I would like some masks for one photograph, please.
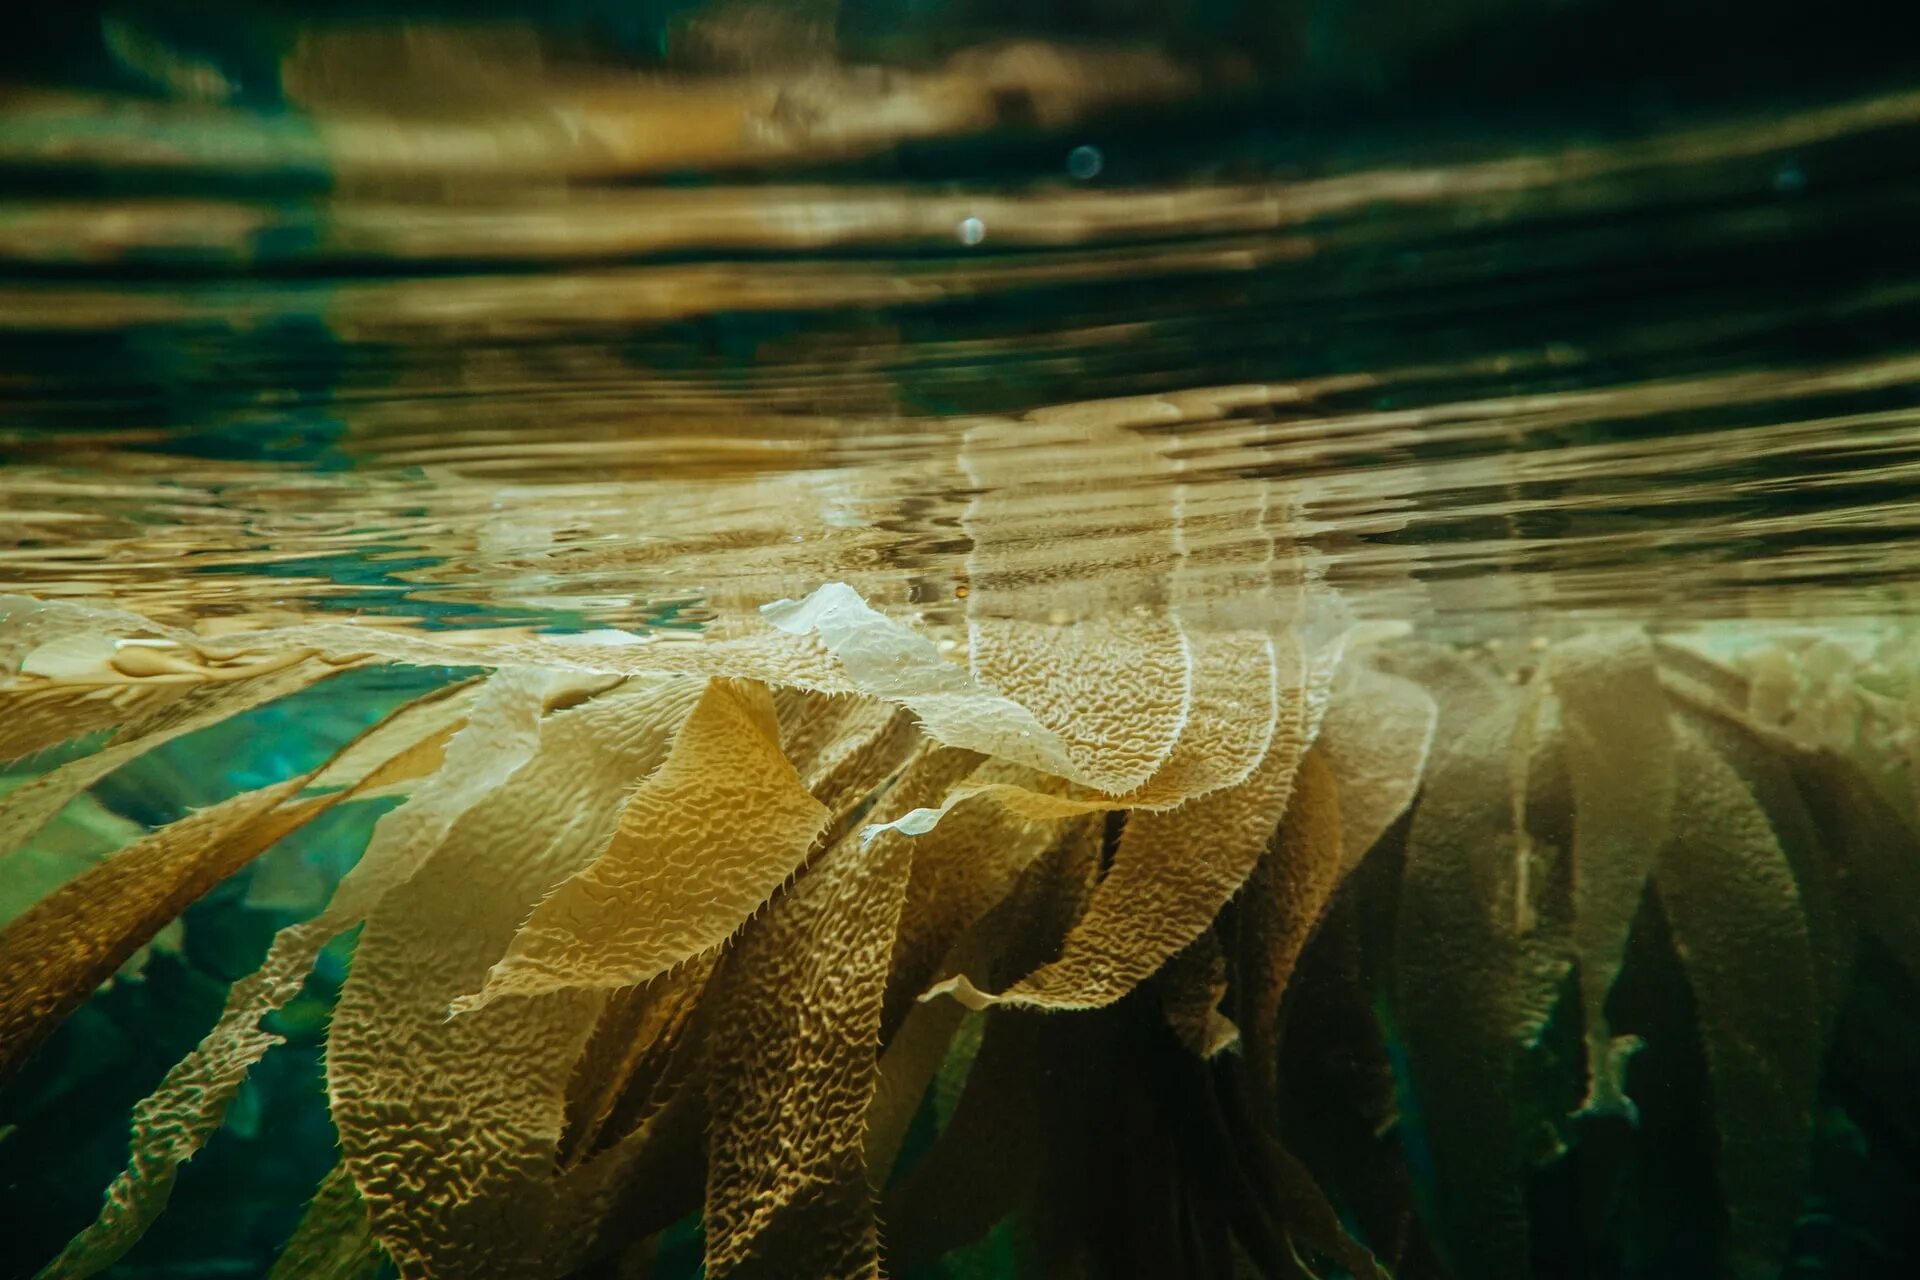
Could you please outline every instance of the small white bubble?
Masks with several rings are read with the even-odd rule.
[[[979,217],[969,216],[958,223],[957,236],[961,243],[968,246],[978,245],[985,239],[986,229],[984,222]]]
[[[1072,149],[1067,158],[1067,168],[1070,175],[1078,180],[1088,180],[1098,176],[1104,165],[1104,157],[1099,149],[1090,145],[1082,145]]]

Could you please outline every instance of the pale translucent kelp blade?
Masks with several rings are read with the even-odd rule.
[[[1821,1054],[1820,1020],[1813,957],[1795,879],[1765,814],[1736,772],[1692,729],[1682,725],[1677,744],[1679,767],[1687,782],[1687,799],[1674,810],[1672,838],[1656,864],[1655,883],[1699,1012],[1718,1141],[1715,1169],[1730,1218],[1727,1230],[1728,1274],[1742,1280],[1778,1277],[1807,1182]]]
[[[829,811],[807,791],[779,744],[771,697],[764,686],[713,680],[683,725],[665,762],[628,799],[611,842],[593,862],[539,903],[477,995],[454,1001],[455,1013],[473,1012],[502,997],[532,995],[572,988],[607,989],[646,981],[679,962],[719,945],[797,869],[829,820]]]
[[[1415,682],[1383,673],[1362,662],[1350,662],[1337,685],[1313,751],[1329,765],[1338,798],[1342,848],[1346,871],[1351,872],[1408,808],[1420,788],[1434,743],[1438,712],[1433,696]]]
[[[281,930],[257,971],[233,985],[220,1018],[195,1049],[135,1109],[129,1167],[109,1187],[99,1218],[68,1245],[50,1271],[51,1275],[84,1277],[113,1264],[141,1237],[166,1206],[180,1165],[195,1155],[218,1128],[247,1074],[282,1038],[260,1027],[263,1018],[296,997],[323,946],[353,925],[422,864],[461,813],[502,785],[532,754],[545,699],[566,684],[544,672],[520,669],[500,672],[488,681],[472,704],[469,723],[447,746],[445,767],[422,784],[408,801],[380,818],[358,863],[348,871],[321,915]],[[438,716],[416,721],[404,707],[318,770],[315,781],[332,777],[366,744],[379,739],[405,759],[415,748],[387,732],[390,725],[410,723],[431,737],[438,729]],[[376,764],[361,774],[365,783],[386,771]],[[450,700],[428,697],[428,710],[443,710]]]
[[[49,747],[148,714],[187,695],[194,685],[181,679],[135,680],[36,679],[29,676],[0,688],[0,763],[10,762]]]
[[[963,974],[928,992],[951,994],[974,1008],[1003,1003],[1058,1009],[1096,1008],[1119,999],[1202,934],[1252,871],[1285,810],[1299,762],[1309,744],[1307,720],[1310,697],[1297,674],[1284,681],[1281,714],[1266,755],[1246,782],[1204,795],[1175,810],[1130,814],[1109,872],[1096,888],[1085,917],[1075,926],[1060,957],[997,995],[982,992]]]
[[[1282,713],[1282,665],[1290,676],[1298,664],[1298,641],[1288,632],[1277,640],[1265,633],[1229,632],[1186,636],[1192,655],[1194,692],[1188,719],[1168,756],[1145,783],[1123,794],[1105,794],[1083,786],[1069,787],[1060,780],[995,781],[984,775],[959,785],[939,807],[914,810],[897,821],[897,829],[914,834],[934,829],[958,806],[979,796],[1027,820],[1046,821],[1123,809],[1174,809],[1190,800],[1245,781],[1270,747]]]
[[[764,605],[761,621],[734,634],[693,642],[607,630],[555,637],[530,637],[515,633],[426,633],[334,623],[306,623],[248,633],[227,642],[250,653],[285,654],[308,651],[337,662],[374,660],[433,666],[544,666],[560,671],[614,675],[676,674],[760,680],[770,685],[832,694],[861,693],[906,707],[934,740],[991,754],[1097,790],[1119,794],[1147,780],[1172,748],[1188,714],[1192,671],[1179,629],[1164,621],[1132,619],[1108,628],[1021,627],[990,641],[992,660],[1062,723],[1046,725],[1016,697],[973,678],[964,666],[942,654],[932,639],[873,609],[848,585],[830,582],[803,599]],[[1096,700],[1080,708],[1026,674],[1030,664],[1057,665],[1070,653],[1080,654],[1074,688],[1089,684],[1087,671],[1108,671],[1119,684],[1084,690]],[[129,628],[120,612],[102,612],[100,624],[110,635]],[[145,622],[138,628],[186,643],[189,634]]]
[[[1561,708],[1561,729],[1574,804],[1572,941],[1577,954],[1587,1050],[1588,1088],[1581,1110],[1594,1114],[1633,1117],[1638,1113],[1624,1091],[1625,1060],[1639,1041],[1612,1037],[1605,1011],[1607,997],[1622,966],[1628,940],[1658,850],[1664,846],[1675,803],[1674,731],[1652,644],[1640,631],[1605,631],[1563,642],[1547,652],[1546,679]]]
[[[863,1156],[866,1117],[874,1091],[887,972],[916,845],[907,837],[889,831],[869,841],[856,832],[839,840],[751,924],[723,963],[706,1085],[711,1116],[705,1219],[707,1275],[879,1277],[879,1236]],[[921,755],[879,805],[886,817],[940,793],[973,764],[971,754],[938,747]]]
[[[531,1273],[544,1249],[570,1069],[588,1039],[602,1001],[598,993],[570,992],[504,1001],[449,1019],[449,1002],[478,988],[536,902],[606,845],[630,788],[658,766],[704,688],[697,680],[632,681],[542,720],[533,759],[460,816],[412,877],[389,892],[369,916],[336,1009],[329,1040],[328,1084],[346,1164],[367,1202],[376,1235],[405,1276],[516,1277]]]
[[[287,696],[341,670],[342,666],[302,657],[283,664],[268,664],[272,670],[242,679],[204,683],[182,698],[150,709],[148,714],[125,723],[113,739],[94,752],[62,764],[8,794],[0,806],[0,862],[75,797],[120,766],[169,741]]]

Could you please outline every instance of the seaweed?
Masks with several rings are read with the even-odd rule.
[[[97,1275],[127,1253],[162,1213],[182,1166],[216,1135],[327,946],[360,931],[325,1034],[327,1101],[341,1149],[274,1275],[583,1276],[673,1255],[696,1222],[710,1276],[962,1275],[1009,1265],[1045,1274],[1523,1276],[1557,1265],[1543,1226],[1577,1220],[1611,1265],[1659,1273],[1684,1217],[1724,1276],[1776,1276],[1855,1164],[1901,1158],[1865,1144],[1854,1114],[1899,1113],[1869,1025],[1892,1015],[1863,983],[1913,982],[1920,910],[1909,773],[1882,694],[1838,731],[1835,654],[1756,646],[1733,660],[1623,627],[1570,637],[1502,670],[1480,652],[1353,632],[1300,595],[1283,623],[1165,611],[1110,627],[973,617],[964,656],[832,585],[731,636],[678,647],[304,626],[207,647],[113,611],[9,615],[24,745],[75,744],[0,800],[0,829],[25,846],[63,810],[125,844],[86,852],[0,929],[0,1071],[9,1072],[188,906],[330,807],[386,797],[363,854],[315,916],[286,926],[198,1045],[134,1111],[129,1167],[46,1276]],[[94,785],[149,751],[354,666],[451,662],[484,671],[417,697],[314,764],[155,828],[86,816]],[[1661,1162],[1698,1160],[1712,1179],[1661,1209],[1643,1203]],[[1889,689],[1888,655],[1860,679]],[[1784,678],[1816,658],[1820,683]]]

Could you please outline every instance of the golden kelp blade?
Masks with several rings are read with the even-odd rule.
[[[1621,968],[1629,936],[1657,851],[1664,845],[1675,802],[1674,734],[1651,643],[1638,631],[1603,632],[1558,644],[1546,655],[1546,680],[1561,708],[1563,740],[1575,811],[1571,853],[1574,882],[1572,939],[1577,955],[1587,1043],[1588,1085],[1583,1112],[1635,1118],[1637,1110],[1624,1092],[1625,1063],[1639,1041],[1612,1037],[1605,1013],[1606,998]]]
[[[0,1077],[10,1074],[39,1042],[169,921],[223,879],[335,801],[332,796],[293,800],[308,779],[302,776],[250,792],[192,814],[129,846],[111,859],[86,872],[17,918],[0,935]]]
[[[353,793],[348,789],[296,801],[295,797],[329,767],[326,761],[308,772],[196,812],[138,841],[66,884],[0,930],[0,1079],[9,1074],[36,1044],[167,923],[214,886],[282,838]]]
[[[1844,1007],[1851,999],[1860,940],[1856,914],[1843,903],[1842,882],[1849,877],[1839,837],[1845,826],[1824,827],[1816,821],[1788,761],[1727,722],[1680,711],[1687,728],[1700,736],[1708,748],[1730,766],[1763,812],[1795,883],[1813,965],[1819,1020],[1817,1039],[1824,1062]]]
[[[1812,819],[1836,859],[1834,887],[1847,910],[1883,945],[1911,976],[1920,981],[1920,831],[1892,806],[1856,763],[1830,747],[1807,747],[1747,712],[1747,686],[1730,678],[1715,684],[1694,675],[1697,660],[1686,667],[1662,669],[1662,681],[1676,706],[1752,741],[1754,749],[1781,761],[1789,770]]]
[[[850,586],[830,582],[802,600],[784,600],[762,607],[762,623],[737,634],[687,644],[613,631],[552,638],[482,632],[434,634],[328,623],[301,624],[246,634],[246,652],[280,654],[307,649],[332,662],[388,661],[417,665],[537,666],[585,675],[682,675],[759,680],[769,685],[832,694],[860,693],[900,705],[915,714],[927,735],[942,743],[981,751],[1079,785],[1120,792],[1147,779],[1172,746],[1191,693],[1183,640],[1163,629],[1146,638],[1122,628],[1107,636],[1095,627],[1075,643],[1140,654],[1139,644],[1151,641],[1157,670],[1179,649],[1178,678],[1166,689],[1137,672],[1124,678],[1143,700],[1130,725],[1109,743],[1083,738],[1076,749],[1019,701],[973,678],[966,669],[945,658],[930,639],[872,609]],[[1047,646],[1060,641],[1059,628],[1044,627],[1025,638],[1039,647],[1026,655],[1037,662]],[[1101,693],[1115,727],[1130,718],[1112,689]],[[98,624],[110,632],[130,629],[123,613],[102,610]],[[144,621],[139,628],[186,644],[190,634]],[[1019,666],[1020,652],[1001,647],[998,661]]]
[[[1001,1003],[1060,1009],[1093,1009],[1120,999],[1171,957],[1199,937],[1253,869],[1284,812],[1299,763],[1317,726],[1307,725],[1311,696],[1306,688],[1283,689],[1281,716],[1265,756],[1243,784],[1202,796],[1175,810],[1137,812],[1129,816],[1110,870],[1097,887],[1084,918],[1074,929],[1060,958],[996,995],[983,992],[963,974],[938,985],[927,994],[950,994],[975,1009]]]
[[[1280,1006],[1304,948],[1327,911],[1332,894],[1411,804],[1425,773],[1436,717],[1435,701],[1418,684],[1350,663],[1336,685],[1319,737],[1302,762],[1281,826],[1240,897],[1240,1007],[1244,1024],[1244,1060],[1235,1067],[1250,1127],[1242,1149],[1276,1199],[1288,1238],[1307,1244],[1357,1275],[1379,1280],[1386,1274],[1374,1254],[1354,1238],[1309,1170],[1278,1138],[1275,1099],[1279,1069]]]
[[[449,1019],[450,1001],[479,987],[487,970],[506,950],[520,922],[545,893],[579,869],[609,837],[628,789],[658,766],[704,688],[697,680],[631,681],[542,721],[534,756],[497,789],[461,814],[411,878],[390,891],[370,914],[339,1000],[329,1038],[328,1084],[346,1164],[366,1200],[377,1237],[406,1275],[515,1276],[533,1273],[543,1252],[553,1200],[553,1164],[564,1121],[566,1082],[602,1006],[598,993],[573,992],[504,1001]]]
[[[714,1277],[755,1275],[875,1277],[880,1275],[879,1240],[863,1155],[866,1117],[874,1089],[887,973],[916,844],[890,831],[869,842],[856,831],[837,842],[750,925],[725,961],[719,984],[707,1085],[711,1116],[705,1220],[707,1273]],[[936,747],[921,754],[880,804],[886,817],[940,794],[975,763],[971,753]]]
[[[1653,877],[1698,1008],[1719,1142],[1715,1170],[1731,1218],[1725,1242],[1729,1274],[1747,1280],[1778,1277],[1807,1180],[1821,1053],[1820,1020],[1812,951],[1793,874],[1764,812],[1733,769],[1690,727],[1681,725],[1677,743],[1679,767],[1687,781],[1687,802],[1676,806],[1671,841],[1658,859]]]
[[[1064,827],[1062,819],[1030,819],[1009,807],[974,797],[957,804],[951,799],[976,787],[1038,796],[1040,781],[1030,771],[973,756],[977,764],[947,791],[946,814],[930,832],[917,836],[911,875],[889,978],[888,1011],[889,1031],[931,980],[953,947],[990,911],[1005,898],[1032,860],[1058,841]],[[868,830],[885,831],[885,823],[872,823]]]
[[[958,459],[972,492],[962,524],[972,543],[966,562],[969,669],[976,680],[1016,700],[1061,741],[1074,766],[1065,770],[1020,757],[1007,757],[1112,795],[1129,792],[1146,783],[1167,759],[1192,712],[1194,656],[1181,627],[1161,601],[1148,599],[1139,582],[1159,580],[1179,562],[1170,489],[1140,484],[1143,474],[1166,469],[1146,442],[1104,422],[1084,423],[1070,412],[1064,422],[1039,414],[1024,420],[986,419],[969,428]],[[1099,522],[1100,561],[1119,580],[1110,590],[1056,555],[1057,537],[1077,520]],[[1106,447],[1085,449],[1092,438]],[[1070,456],[1080,465],[1056,465]]]
[[[916,1001],[934,976],[973,972],[999,979],[1024,972],[1058,954],[1060,939],[1083,910],[1101,858],[1102,822],[1092,815],[1047,825],[983,826],[978,840],[963,838],[958,829],[968,816],[998,812],[992,806],[964,810],[915,843],[913,872],[889,981],[882,1030],[888,1041],[868,1121],[866,1147],[869,1183],[884,1187],[928,1085],[957,1090],[958,1081],[944,1071],[951,1040],[966,1026],[977,1032],[982,1022],[957,1001]],[[977,859],[982,848],[997,851],[995,858]],[[937,859],[939,871],[922,874]],[[1011,857],[1002,852],[1009,843],[1016,847]]]
[[[806,790],[779,746],[771,698],[763,686],[713,681],[681,729],[665,762],[627,801],[612,841],[598,858],[539,904],[477,994],[453,1001],[455,1014],[475,1011],[500,998],[573,988],[604,989],[646,981],[674,964],[720,944],[797,868],[831,816]]]
[[[945,659],[931,641],[881,615],[844,584],[828,584],[801,601],[783,601],[763,607],[762,614],[784,635],[815,638],[838,666],[847,688],[900,703],[915,713],[928,736],[948,745],[979,751],[1096,789],[1121,790],[1146,779],[1173,742],[1174,730],[1151,742],[1152,734],[1125,734],[1110,744],[1070,743],[1023,702]],[[1186,680],[1184,655],[1175,688],[1184,707]],[[1025,638],[1039,646],[1053,638],[1044,632]],[[1147,705],[1157,708],[1164,700],[1165,690],[1157,690]],[[1145,684],[1137,673],[1125,679],[1126,687]],[[1103,702],[1115,695],[1111,688],[1102,691]]]
[[[447,746],[445,767],[422,784],[406,802],[380,818],[358,863],[348,871],[321,915],[280,931],[257,971],[232,986],[219,1021],[135,1110],[129,1167],[109,1187],[99,1218],[68,1245],[47,1273],[54,1276],[87,1276],[111,1266],[141,1237],[166,1206],[180,1164],[191,1158],[217,1130],[248,1072],[282,1038],[261,1028],[261,1020],[297,995],[323,946],[360,920],[390,891],[412,875],[462,812],[503,784],[531,756],[545,699],[569,685],[545,672],[519,669],[500,672],[488,681],[471,707],[469,723]],[[384,765],[362,760],[364,747],[383,742],[391,761],[412,757],[418,744],[392,738],[393,728],[408,725],[431,741],[450,702],[458,709],[464,699],[428,696],[375,727],[318,771],[315,782],[334,780],[343,772],[358,773],[357,784],[371,789],[388,771]],[[417,719],[408,713],[424,703],[427,715]]]
[[[207,682],[181,698],[153,708],[149,714],[124,724],[115,737],[96,751],[61,765],[11,792],[0,806],[0,862],[79,794],[123,764],[164,743],[277,700],[338,672],[345,666],[295,654],[292,661],[267,662],[267,671],[235,680]]]
[[[1338,786],[1321,750],[1314,749],[1303,758],[1283,822],[1248,883],[1242,910],[1243,944],[1248,965],[1241,975],[1248,1064],[1261,1091],[1275,1087],[1278,1056],[1277,1023],[1281,1002],[1299,957],[1346,870]]]
[[[1336,687],[1314,749],[1332,771],[1338,798],[1345,870],[1351,871],[1411,805],[1425,776],[1439,713],[1433,696],[1413,681],[1382,673],[1362,662],[1350,662],[1343,670],[1343,679]]]
[[[1183,636],[1172,623],[1105,623],[1071,628],[1007,619],[974,619],[968,628],[974,678],[1014,699],[1061,741],[1072,767],[1052,771],[1114,794],[1130,791],[1151,779],[1173,749],[1191,711],[1192,656]]]
[[[900,766],[923,740],[910,715],[891,703],[855,695],[828,695],[793,689],[773,691],[781,750],[796,770],[805,789],[828,808],[830,816],[824,839],[835,839],[846,822],[871,798],[873,789]]]
[[[467,725],[487,681],[482,677],[474,677],[443,688],[396,711],[340,753],[314,781],[315,788],[352,787],[356,800],[411,794],[419,780],[434,775],[446,763],[449,744]],[[610,685],[615,679],[607,676],[598,683]]]
[[[1059,779],[996,781],[997,769],[958,785],[939,806],[917,809],[896,820],[895,829],[916,834],[936,828],[959,805],[981,796],[1019,817],[1042,822],[1119,809],[1160,810],[1176,808],[1190,800],[1245,781],[1269,750],[1284,710],[1282,684],[1298,684],[1303,665],[1296,636],[1284,631],[1277,639],[1264,633],[1235,632],[1184,636],[1192,657],[1193,697],[1177,739],[1152,776],[1133,791],[1109,795],[1084,786],[1068,787]]]
[[[937,1104],[949,1119],[936,1143],[883,1198],[882,1223],[890,1272],[902,1275],[981,1234],[1046,1182],[1052,1140],[1068,1136],[1049,1104],[1064,1102],[1090,1081],[1059,1071],[1048,1050],[1074,1043],[1076,1027],[1066,1020],[1015,1010],[971,1015],[964,1025],[979,1036],[966,1050],[964,1076],[941,1075],[934,1083]],[[1064,824],[1059,841],[1031,863],[1007,895],[954,950],[949,961],[995,979],[1026,972],[1058,954],[1070,924],[1082,914],[1099,864],[1102,840],[1099,821],[1083,818]],[[878,1182],[878,1164],[892,1162],[898,1139],[880,1136],[905,1132],[909,1111],[926,1090],[926,1080],[890,1046],[883,1063],[897,1073],[884,1120],[877,1113],[883,1102],[877,1095],[869,1137],[869,1182]],[[941,1001],[915,1008],[914,1019],[958,1005]],[[928,1055],[927,1074],[942,1068],[942,1055]]]
[[[91,795],[83,793],[12,855],[0,880],[0,928],[66,883],[148,833],[147,827],[108,808]],[[150,943],[135,951],[111,981],[143,976],[146,963],[156,951],[178,952],[185,936],[183,922],[177,920],[161,928]],[[0,796],[26,778],[0,775]]]
[[[367,1210],[351,1177],[344,1167],[336,1164],[323,1179],[300,1222],[266,1280],[373,1280],[380,1272],[383,1256],[373,1237]]]
[[[698,1208],[707,1117],[701,1077],[711,1018],[704,1007],[720,956],[710,953],[688,962],[644,988],[614,993],[604,1002],[602,1019],[572,1071],[567,1121],[554,1188],[554,1213],[543,1270],[547,1275],[568,1276],[596,1261],[648,1249],[644,1239]]]

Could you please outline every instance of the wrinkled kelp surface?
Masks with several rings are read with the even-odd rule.
[[[95,757],[83,753],[7,793],[8,859],[66,860],[0,930],[0,1025],[11,1074],[115,972],[162,945],[195,899],[332,812],[382,802],[357,861],[312,918],[284,927],[198,1044],[134,1110],[130,1164],[45,1275],[100,1274],[155,1226],[186,1163],[215,1138],[331,942],[352,932],[351,959],[325,1028],[324,1087],[339,1150],[277,1275],[564,1276],[651,1258],[683,1218],[701,1227],[707,1275],[902,1275],[991,1247],[1039,1274],[1107,1273],[1151,1257],[1157,1273],[1535,1274],[1534,1202],[1550,1187],[1628,1244],[1741,1276],[1778,1276],[1828,1187],[1821,1131],[1855,1106],[1900,1107],[1880,1000],[1914,989],[1920,872],[1912,758],[1871,725],[1916,674],[1909,646],[1840,655],[1820,640],[1720,647],[1616,626],[1497,657],[1349,626],[1317,591],[1258,592],[1294,620],[1207,634],[1169,617],[1172,674],[1134,659],[1069,703],[1017,696],[1017,676],[1085,647],[1126,655],[1158,634],[1137,624],[1018,628],[950,650],[832,583],[721,643],[670,645],[458,640],[469,676],[413,696],[309,766],[154,827],[118,825],[82,793],[63,811],[43,799]],[[65,696],[82,731],[115,706],[112,746],[166,750],[139,690],[165,680],[207,699],[235,662],[337,682],[374,663],[445,671],[454,640],[373,630],[346,652],[333,624],[205,639],[130,615],[13,598],[5,627],[25,650],[6,698],[26,706]],[[1678,1212],[1699,1239],[1665,1239],[1641,1185],[1667,1163],[1698,1170]],[[260,712],[237,698],[215,703],[202,732]],[[1242,696],[1203,705],[1218,680]]]
[[[1920,265],[1911,231],[1920,62],[1864,5],[1584,3],[673,3],[470,6],[70,5],[31,15],[0,56],[0,1270],[0,1277],[878,1278],[1907,1277],[1920,1263],[1920,540]]]

